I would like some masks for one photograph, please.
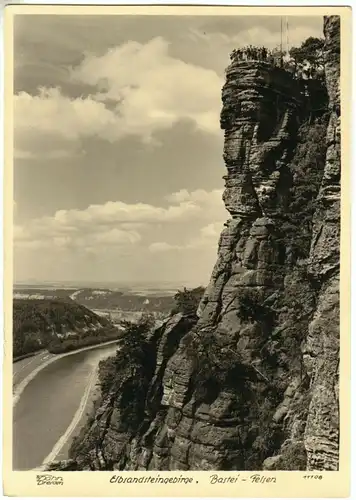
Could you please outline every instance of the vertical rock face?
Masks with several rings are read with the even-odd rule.
[[[263,294],[278,287],[280,275],[276,275],[275,269],[283,269],[285,259],[284,250],[275,237],[278,232],[277,214],[287,203],[288,188],[292,181],[288,165],[294,151],[297,130],[302,116],[303,103],[300,84],[283,70],[256,62],[239,62],[231,64],[227,71],[227,80],[223,90],[223,109],[221,115],[221,125],[225,132],[224,157],[228,173],[225,177],[226,185],[223,200],[233,219],[228,221],[220,239],[218,260],[205,296],[199,325],[212,324],[217,326],[216,333],[221,332],[227,341],[234,340],[235,332],[240,338],[240,326],[235,320],[237,308],[232,306],[239,289],[252,288]],[[229,318],[234,311],[233,329],[229,328]]]
[[[339,248],[340,146],[338,77],[339,21],[334,17],[325,19],[326,79],[329,102],[318,103],[317,108],[330,106],[322,118],[321,125],[312,121],[304,85],[283,70],[258,61],[233,61],[227,71],[222,96],[221,126],[225,133],[224,157],[227,169],[223,199],[230,216],[220,237],[217,261],[199,309],[199,319],[194,323],[180,316],[174,316],[151,338],[156,355],[148,371],[132,366],[117,373],[113,386],[83,433],[72,454],[79,469],[87,468],[89,455],[92,469],[107,468],[134,470],[182,470],[337,469],[338,463]],[[314,184],[305,199],[312,207],[304,210],[314,225],[301,220],[291,226],[297,207],[304,208],[297,194],[309,184]],[[326,147],[317,157],[311,152],[316,132],[318,141]],[[298,252],[293,243],[299,232],[304,234]]]
[[[340,17],[332,16],[324,20],[325,48],[325,63],[326,83],[329,96],[330,117],[326,137],[327,149],[324,174],[318,197],[318,204],[314,219],[313,236],[310,254],[310,271],[319,282],[320,290],[315,313],[309,328],[308,335],[303,357],[312,384],[312,396],[305,433],[305,444],[308,456],[308,469],[338,470],[339,440],[339,275],[340,215],[340,184],[341,162],[340,131],[340,94],[339,89],[340,67]]]

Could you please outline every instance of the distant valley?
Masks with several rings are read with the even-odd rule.
[[[38,300],[43,299],[63,299],[68,298],[92,310],[110,312],[140,313],[144,312],[160,316],[169,314],[174,304],[174,295],[177,290],[142,289],[138,290],[123,291],[117,288],[71,287],[40,286],[16,285],[14,288],[13,298],[16,299]]]

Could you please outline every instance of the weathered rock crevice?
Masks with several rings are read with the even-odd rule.
[[[312,382],[311,397],[304,438],[305,445],[307,452],[309,469],[337,470],[339,457],[339,389],[338,385],[339,375],[339,313],[340,203],[341,149],[340,122],[340,17],[331,15],[324,21],[325,47],[325,63],[326,85],[329,97],[329,122],[326,135],[327,151],[323,178],[317,200],[317,207],[313,223],[313,237],[311,245],[309,261],[309,271],[321,285],[313,318],[309,325],[304,354],[304,364]]]
[[[233,61],[227,70],[222,96],[221,127],[225,132],[224,157],[227,170],[223,200],[230,215],[219,240],[217,261],[194,322],[180,315],[173,316],[151,338],[155,355],[149,371],[143,366],[129,364],[117,372],[112,388],[81,435],[72,454],[77,468],[104,468],[134,470],[242,470],[285,469],[336,470],[338,466],[339,268],[340,194],[339,17],[325,17],[325,82],[313,82],[307,94],[304,85],[285,71],[262,62]],[[105,462],[98,460],[95,446],[105,453]]]

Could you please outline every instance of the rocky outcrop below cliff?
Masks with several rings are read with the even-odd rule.
[[[227,170],[223,200],[230,216],[220,237],[217,261],[195,319],[176,314],[151,335],[149,355],[138,361],[117,362],[113,383],[72,448],[70,466],[78,469],[161,470],[336,470],[338,466],[338,447],[339,273],[340,189],[339,18],[329,16],[325,21],[325,81],[301,82],[287,72],[260,61],[233,61],[227,71],[222,96],[221,126],[225,134],[224,157]]]

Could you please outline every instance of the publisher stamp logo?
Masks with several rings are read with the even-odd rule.
[[[40,475],[36,476],[37,485],[40,486],[46,485],[47,486],[53,485],[58,486],[63,485],[63,477],[59,476],[54,476],[50,474],[44,474]]]

